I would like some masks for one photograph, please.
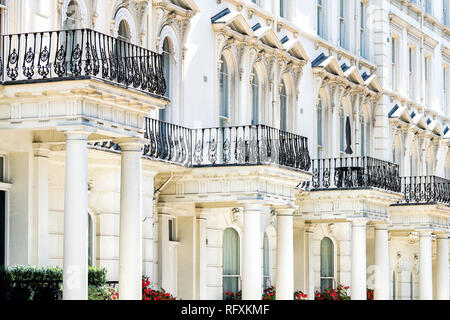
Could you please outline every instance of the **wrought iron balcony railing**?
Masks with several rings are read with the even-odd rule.
[[[1,49],[0,64],[1,80],[3,84],[20,83],[26,83],[34,81],[47,81],[98,78],[127,88],[131,88],[148,93],[162,96],[165,92],[166,86],[163,71],[163,61],[161,55],[146,49],[101,33],[90,29],[77,29],[75,30],[66,30],[4,35],[1,36]]]
[[[450,180],[449,180],[435,176],[414,176],[410,177],[401,177],[401,191],[403,195],[403,199],[398,203],[403,204],[414,204],[437,203],[450,204]]]
[[[190,167],[215,166],[274,164],[305,171],[310,170],[311,164],[307,143],[307,138],[263,125],[255,125],[197,129],[190,129],[153,119],[147,118],[145,136],[150,142],[144,146],[143,155],[151,159],[171,162]],[[109,141],[92,143],[92,146],[96,148],[120,151],[118,146]]]
[[[190,166],[251,165],[274,164],[308,171],[311,165],[307,142],[307,138],[263,125],[254,125],[210,128],[190,129],[148,118],[146,128],[146,136],[150,141],[143,154],[154,158],[176,162]]]
[[[396,192],[400,192],[400,186],[399,165],[369,157],[348,157],[345,158],[316,159],[312,161],[312,173],[313,173],[311,185],[311,189],[338,189],[361,188],[375,187]]]

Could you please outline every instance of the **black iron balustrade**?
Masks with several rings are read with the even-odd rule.
[[[252,165],[273,164],[308,171],[311,166],[311,160],[309,155],[307,138],[263,125],[238,126],[213,128],[191,129],[149,118],[146,118],[144,136],[148,141],[143,150],[143,156],[155,160],[162,160],[179,164],[189,167],[243,165]],[[120,152],[120,147],[110,141],[88,143],[91,147],[111,151]]]
[[[307,142],[307,138],[291,133],[277,129],[264,125],[249,125],[245,126],[237,126],[194,129],[192,133],[193,148],[192,155],[192,162],[193,166],[247,165],[275,164],[301,170],[308,171],[311,165]]]
[[[150,118],[146,118],[146,125],[144,137],[150,141],[144,147],[143,155],[151,159],[163,160],[189,166],[192,164],[192,131],[191,129]]]
[[[4,84],[17,83],[26,83],[32,81],[48,81],[52,80],[97,78],[126,87],[162,96],[167,91],[163,71],[163,60],[161,55],[146,49],[90,29],[77,29],[75,30],[67,30],[1,35],[1,49],[0,64],[1,80]]]
[[[312,178],[311,185],[312,189],[338,189],[375,187],[396,192],[400,192],[400,184],[399,167],[397,164],[369,157],[347,157],[343,158],[314,159],[312,162]]]
[[[435,176],[413,176],[409,177],[401,177],[401,186],[403,198],[399,203],[409,204],[424,203],[437,203],[450,204],[450,180]]]

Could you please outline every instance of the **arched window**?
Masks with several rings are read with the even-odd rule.
[[[317,151],[317,155],[318,159],[322,159],[323,149],[323,111],[322,104],[321,100],[319,100],[317,108],[317,147],[318,147]]]
[[[334,288],[334,245],[331,239],[327,237],[324,237],[321,242],[320,253],[320,270],[321,290],[322,292],[328,288]]]
[[[230,121],[230,108],[229,103],[230,77],[227,63],[225,58],[222,56],[222,62],[220,72],[219,80],[220,84],[219,91],[219,100],[220,98],[219,105],[220,105],[219,122],[220,126],[223,127],[228,126]]]
[[[260,92],[259,87],[259,82],[258,75],[255,69],[253,71],[252,85],[251,83],[252,91],[252,113],[251,124],[254,125],[258,125],[259,123],[259,96]]]
[[[130,49],[128,43],[131,42],[131,35],[129,26],[126,20],[121,20],[119,23],[117,38],[118,39],[116,48],[118,56],[122,58],[123,59],[129,58],[131,54],[129,54]],[[125,59],[121,62],[125,65],[126,61]]]
[[[82,26],[81,10],[77,2],[73,0],[68,4],[68,5],[65,19],[63,25],[63,29],[65,30],[69,30],[80,29]]]
[[[286,4],[287,6],[287,0],[279,0],[279,5],[280,17],[286,18],[287,17],[286,13],[287,9]]]
[[[263,283],[264,289],[269,288],[271,285],[270,264],[270,254],[269,239],[267,233],[264,234],[263,251]]]
[[[339,140],[340,152],[343,153],[345,152],[345,121],[343,108],[341,108],[339,112]]]
[[[94,247],[94,238],[95,236],[93,223],[91,215],[88,212],[88,265],[90,266],[94,266],[95,263],[94,258],[94,250],[93,245]]]
[[[228,228],[224,230],[223,239],[223,294],[224,300],[226,297],[225,292],[231,292],[235,293],[239,291],[240,287],[240,243],[239,236],[236,230],[232,228]]]
[[[164,96],[168,98],[170,98],[170,93],[171,89],[170,85],[171,75],[171,51],[169,40],[170,39],[166,38],[163,43],[163,49],[162,53],[163,61],[163,68],[164,76],[166,84],[166,90]],[[166,108],[162,109],[159,110],[159,120],[163,121],[167,121],[167,112]]]
[[[288,129],[287,126],[287,96],[286,87],[284,82],[282,82],[282,84],[280,92],[280,130],[286,131]]]
[[[361,156],[365,156],[366,154],[366,125],[364,116],[362,116],[361,118],[360,127],[361,125],[360,132],[360,146],[361,148],[360,153],[361,151]]]
[[[346,9],[345,4],[346,6],[346,1],[344,0],[340,0],[339,11],[339,45],[344,48],[348,49],[347,45],[346,22]]]
[[[78,43],[81,46],[78,39],[82,38],[79,30],[76,29],[82,29],[82,24],[81,11],[79,6],[76,1],[73,0],[69,2],[67,9],[66,16],[63,23],[63,30],[68,30],[61,33],[61,42],[66,48],[66,61],[70,63],[73,57],[73,52]],[[68,70],[67,72],[70,72],[70,66]]]

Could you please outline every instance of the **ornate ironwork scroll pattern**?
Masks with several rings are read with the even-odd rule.
[[[5,69],[5,73],[1,72],[1,81],[7,82],[61,78],[97,77],[129,87],[141,90],[145,92],[163,96],[166,90],[166,86],[164,74],[163,61],[160,54],[151,51],[90,29],[77,29],[56,31],[2,35],[3,50],[0,58],[1,70]]]

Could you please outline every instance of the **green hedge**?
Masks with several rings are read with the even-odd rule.
[[[19,265],[10,267],[0,266],[0,300],[56,300],[62,298],[62,286],[63,272],[62,268],[49,266],[42,267],[34,266],[22,266]],[[97,287],[101,287],[106,285],[106,268],[89,267],[88,272],[88,281],[90,286]]]

